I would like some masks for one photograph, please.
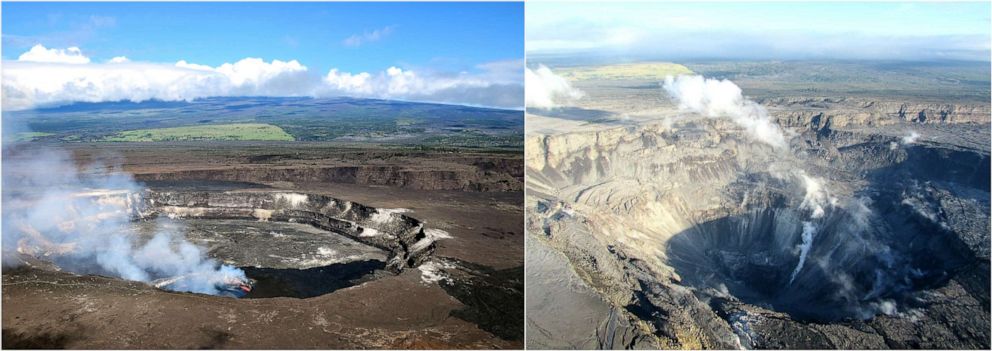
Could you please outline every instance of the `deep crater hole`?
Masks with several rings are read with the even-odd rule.
[[[674,236],[667,247],[669,262],[682,278],[682,283],[717,297],[731,297],[743,302],[786,313],[796,320],[827,322],[845,319],[868,319],[880,313],[892,313],[895,308],[907,309],[920,302],[912,297],[917,291],[944,284],[952,276],[953,267],[962,263],[953,242],[939,226],[917,220],[893,199],[878,200],[868,223],[860,223],[850,214],[840,208],[813,222],[816,232],[804,263],[792,279],[800,260],[804,218],[795,210],[787,208],[753,209],[741,215],[721,218],[702,223]]]
[[[172,219],[136,223],[139,233],[150,233],[163,227],[173,227],[182,231],[185,239],[203,248],[209,257],[219,262],[240,268],[251,281],[252,289],[246,293],[231,289],[221,295],[240,298],[269,298],[278,297],[307,298],[319,296],[375,279],[383,275],[388,252],[332,231],[322,230],[304,223],[259,221],[243,219]]]

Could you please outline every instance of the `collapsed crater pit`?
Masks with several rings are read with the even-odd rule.
[[[895,314],[926,306],[920,296],[927,290],[941,287],[976,260],[988,243],[965,242],[971,228],[947,219],[945,201],[960,209],[987,206],[987,176],[975,169],[988,169],[988,157],[973,153],[926,147],[911,147],[895,157],[895,162],[864,170],[866,185],[841,203],[830,208],[822,218],[815,218],[795,205],[802,202],[797,192],[780,191],[761,175],[745,174],[740,179],[748,179],[731,187],[731,203],[741,203],[741,189],[752,199],[761,199],[742,212],[703,221],[673,236],[666,249],[668,261],[685,284],[720,297],[732,297],[743,302],[786,313],[796,320],[831,322],[847,319],[868,319],[880,314]],[[859,151],[885,148],[867,143]],[[983,230],[988,222],[973,227]]]
[[[400,209],[379,209],[322,195],[279,192],[146,191],[135,195],[140,205],[132,207],[132,222],[136,233],[146,241],[162,229],[182,232],[184,239],[204,249],[207,256],[225,264],[240,268],[253,283],[251,291],[237,296],[247,298],[289,297],[309,298],[418,266],[432,255],[435,249],[435,239],[419,220],[403,215]]]
[[[902,208],[883,206],[877,215],[862,223],[844,210],[836,210],[819,220],[804,223],[801,214],[790,208],[767,208],[753,209],[743,214],[715,219],[697,225],[672,238],[667,249],[668,261],[685,284],[718,297],[733,298],[746,303],[789,314],[793,319],[822,322],[830,322],[845,319],[868,319],[879,313],[892,313],[894,306],[906,307],[915,303],[914,294],[921,290],[936,287],[946,282],[965,261],[955,254],[959,249],[946,233],[923,221],[916,220]],[[813,228],[812,240],[804,251],[803,231]]]
[[[636,298],[626,306],[642,319],[651,319],[667,297],[653,290],[659,276],[671,276],[671,283],[685,287],[722,317],[756,306],[793,320],[828,323],[844,320],[866,320],[882,314],[903,318],[926,312],[939,300],[933,295],[981,266],[988,256],[988,153],[980,149],[930,143],[902,144],[893,137],[856,135],[848,132],[826,139],[821,135],[802,135],[808,143],[793,143],[791,154],[740,141],[720,120],[684,121],[668,126],[662,124],[535,137],[532,143],[537,152],[529,154],[528,188],[532,195],[563,203],[560,210],[549,209],[546,202],[537,202],[542,237],[564,249],[578,271],[592,272],[590,283],[609,297],[617,283],[626,281],[630,271],[644,272],[633,287]],[[962,283],[963,289],[978,296],[987,296],[980,283]],[[807,206],[807,196],[821,194],[822,212]],[[590,228],[594,241],[583,242],[583,228]],[[687,139],[685,130],[699,131]]]
[[[389,252],[336,233],[322,230],[307,224],[236,219],[165,219],[152,221],[137,221],[132,223],[136,228],[135,232],[144,239],[150,240],[156,232],[163,230],[183,233],[183,239],[204,249],[206,255],[224,264],[239,268],[253,281],[252,289],[241,297],[246,298],[288,297],[305,298],[317,296],[373,279],[382,274]]]

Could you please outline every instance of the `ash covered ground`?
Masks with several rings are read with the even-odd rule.
[[[115,143],[40,140],[4,147],[4,195],[3,343],[6,348],[520,348],[523,344],[523,287],[522,158],[519,150],[365,143],[214,141]],[[39,182],[23,182],[28,169],[8,166],[31,163],[52,149],[60,150],[62,166],[73,169],[69,189],[69,201],[51,216],[14,216],[38,207],[34,200],[51,195]],[[100,239],[123,238],[126,249],[106,250]],[[81,233],[93,243],[71,241],[71,236],[53,235],[47,231]],[[148,273],[141,277],[121,273],[128,264]],[[89,189],[91,184],[126,185],[123,189]],[[122,253],[121,262],[107,263],[108,253]],[[205,291],[194,283],[205,279],[212,283]],[[182,269],[194,262],[201,270]],[[237,290],[243,280],[251,289]],[[224,284],[213,284],[216,273]]]
[[[763,349],[988,348],[990,343],[989,240],[990,109],[987,64],[937,64],[829,62],[701,62],[697,63],[581,67],[562,65],[531,68],[546,82],[554,83],[560,103],[528,110],[526,146],[527,280],[527,346],[534,348],[733,348]]]

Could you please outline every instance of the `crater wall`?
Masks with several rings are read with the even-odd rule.
[[[323,195],[283,192],[175,192],[147,191],[142,194],[142,206],[135,209],[134,218],[149,219],[161,216],[177,218],[228,219],[245,219],[302,223],[347,236],[360,242],[388,251],[389,255],[386,268],[394,272],[416,267],[432,255],[436,247],[434,239],[425,232],[423,223],[416,219],[401,214],[395,210],[373,208],[356,203]]]

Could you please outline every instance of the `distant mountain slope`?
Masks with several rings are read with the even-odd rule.
[[[366,99],[340,98],[313,99],[305,98],[238,97],[201,99],[188,102],[147,101],[138,103],[128,102],[81,103],[53,108],[3,113],[4,134],[32,132],[35,140],[66,142],[116,140],[112,137],[122,132],[152,129],[244,123],[257,123],[273,125],[283,130],[298,141],[334,141],[415,144],[441,146],[514,148],[522,145],[523,133],[523,112],[519,111],[452,105]]]

